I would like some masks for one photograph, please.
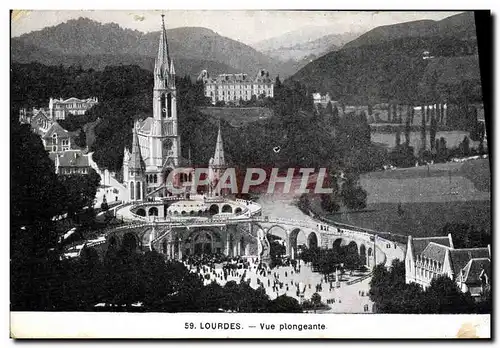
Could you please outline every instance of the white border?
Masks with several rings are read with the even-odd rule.
[[[412,2],[390,1],[378,2],[354,0],[335,3],[329,0],[303,2],[296,0],[279,1],[255,0],[245,3],[239,3],[232,1],[218,1],[192,0],[188,2],[176,0],[164,1],[108,1],[88,0],[84,2],[19,0],[17,1],[4,1],[3,41],[4,52],[9,52],[9,24],[7,10],[11,8],[28,9],[118,9],[168,8],[175,9],[302,9],[373,9],[445,10],[466,9],[492,9],[494,14],[498,13],[498,2],[479,0],[472,2],[465,0],[446,1],[424,0]],[[371,331],[378,337],[408,337],[410,332],[422,336],[439,333],[454,336],[463,322],[479,323],[479,334],[487,336],[490,332],[484,326],[490,319],[485,317],[457,315],[453,316],[414,315],[321,315],[320,320],[327,320],[336,327],[343,328],[345,333],[352,333],[351,338],[365,336],[367,331]],[[183,314],[148,314],[148,320],[138,320],[135,314],[120,315],[105,313],[96,314],[86,313],[11,313],[15,330],[18,320],[23,319],[35,323],[31,327],[39,330],[44,329],[45,333],[56,332],[71,334],[78,330],[78,326],[85,324],[93,332],[104,332],[106,336],[115,331],[132,333],[133,327],[142,328],[142,336],[147,331],[152,338],[152,329],[157,328],[162,332],[166,331],[165,326],[173,321],[175,326]],[[9,308],[9,281],[6,281],[2,290],[4,307],[1,327],[6,330],[2,336],[5,341],[9,335],[8,328],[11,315],[7,315]],[[8,195],[3,195],[1,213],[5,223],[4,238],[8,235],[9,206]],[[9,118],[4,114],[1,130],[6,133],[0,138],[4,149],[9,149]],[[3,279],[9,279],[9,266],[7,260],[10,244],[4,240],[3,247]],[[9,53],[2,55],[3,64],[3,81],[9,81]],[[3,104],[8,114],[9,98],[9,86],[5,83],[3,93]],[[2,182],[5,186],[4,193],[9,191],[9,172],[1,171]],[[243,315],[247,320],[258,321],[259,315]],[[234,320],[241,314],[231,314],[224,317],[229,320]],[[273,315],[272,320],[283,320],[287,315]],[[187,315],[191,318],[199,318],[201,314]],[[14,345],[13,341],[9,340],[6,346]],[[497,140],[496,153],[500,150]],[[494,39],[498,46],[498,34]],[[500,100],[499,96],[495,95],[494,100]],[[314,315],[305,315],[308,320]],[[93,347],[102,345],[94,342]],[[495,24],[498,26],[498,17]]]
[[[106,338],[248,338],[335,338],[339,339],[352,338],[362,339],[375,338],[456,338],[462,337],[475,338],[490,338],[490,315],[424,315],[322,314],[258,314],[182,313],[171,314],[165,313],[92,313],[12,312],[11,316],[12,324],[12,336],[19,338],[89,338],[93,337]],[[282,325],[288,326],[293,325],[318,325],[325,328],[311,331],[297,329],[283,329]],[[211,324],[226,325],[227,329],[210,329]]]

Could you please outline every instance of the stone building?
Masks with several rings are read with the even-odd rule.
[[[455,281],[460,289],[464,292],[470,292],[473,297],[478,298],[486,291],[488,291],[491,283],[491,273],[490,269],[491,257],[491,251],[490,246],[479,248],[454,249],[451,233],[447,236],[414,238],[408,235],[408,240],[405,258],[405,267],[406,283],[414,282],[423,286],[426,289],[434,278],[444,275]]]
[[[229,103],[239,104],[240,100],[247,101],[251,100],[253,95],[257,100],[261,97],[274,97],[274,83],[266,70],[261,69],[253,79],[244,73],[230,74],[221,74],[215,77],[210,77],[209,73],[205,70],[200,73],[198,80],[204,83],[205,96],[211,99],[212,105],[219,101],[223,101]]]
[[[84,99],[80,99],[73,97],[65,100],[61,98],[57,99],[50,98],[49,103],[49,108],[50,118],[54,120],[64,120],[69,114],[78,115],[83,115],[91,108],[98,103],[98,99],[95,97]]]

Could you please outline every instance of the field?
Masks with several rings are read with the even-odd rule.
[[[438,131],[436,134],[436,139],[443,137],[445,138],[447,144],[447,148],[452,148],[457,147],[463,140],[465,136],[470,137],[469,132],[463,131]],[[376,130],[372,130],[371,135],[371,141],[375,143],[381,144],[386,147],[390,149],[395,148],[396,133],[389,133],[377,132]],[[421,143],[421,132],[410,132],[410,146],[413,146],[417,152],[420,147]],[[470,141],[470,147],[475,147],[479,146],[479,142]],[[405,142],[404,130],[402,130],[401,135],[401,143]],[[430,142],[429,133],[427,131],[427,138],[426,143],[428,148],[430,147],[429,140]]]
[[[376,203],[368,204],[366,211],[362,212],[342,214],[343,213],[329,215],[329,217],[336,221],[383,232],[389,232],[402,235],[413,235],[414,237],[425,236],[440,235],[443,227],[446,223],[460,223],[469,224],[487,230],[491,230],[491,205],[490,201],[453,201],[455,202],[407,203],[401,203],[402,214],[398,213],[398,203]]]
[[[220,119],[219,118],[228,122],[234,127],[240,127],[245,125],[249,123],[261,120],[266,119],[272,116],[272,110],[267,108],[257,107],[207,107],[199,109],[202,113],[216,120]]]
[[[491,231],[491,213],[489,160],[483,159],[461,163],[448,163],[389,171],[373,172],[362,176],[360,180],[361,184],[368,194],[366,210],[361,212],[339,213],[332,214],[328,217],[341,222],[371,229],[405,235],[422,236],[437,235],[446,223],[465,223]],[[401,210],[397,208],[401,203]]]

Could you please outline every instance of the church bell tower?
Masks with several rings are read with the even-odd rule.
[[[178,133],[178,125],[176,99],[175,72],[173,61],[170,57],[164,19],[164,15],[162,15],[162,26],[157,58],[155,59],[154,76],[153,107],[153,122],[151,142],[150,147],[152,151],[152,165],[161,170],[165,167],[168,161],[168,165],[175,167],[179,165],[180,150],[180,137]]]

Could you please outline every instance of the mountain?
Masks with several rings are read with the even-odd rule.
[[[314,59],[328,52],[338,49],[348,42],[358,37],[362,32],[331,33],[336,30],[329,26],[322,27],[316,26],[306,27],[272,38],[268,39],[252,44],[252,47],[269,56],[280,59],[284,61],[292,60],[297,62],[302,60],[307,57]]]
[[[427,37],[438,36],[447,37],[452,36],[456,38],[467,39],[475,39],[475,21],[473,12],[464,12],[444,19],[439,21],[427,20],[422,20],[377,27],[369,31],[343,46],[349,48],[378,44],[396,39],[412,37]]]
[[[288,60],[299,61],[305,59],[313,60],[329,52],[338,50],[347,42],[354,39],[360,35],[360,33],[345,33],[343,34],[334,34],[326,35],[314,40],[297,43],[289,46],[283,46],[269,50],[261,51],[266,55],[286,61]]]
[[[392,101],[417,102],[423,98],[420,89],[422,77],[435,69],[427,69],[428,65],[441,64],[451,66],[443,69],[443,73],[457,71],[456,66],[462,66],[457,62],[466,62],[475,61],[467,58],[453,59],[447,58],[473,56],[477,55],[477,45],[475,33],[474,19],[472,13],[462,13],[437,22],[431,21],[421,21],[398,24],[376,28],[347,44],[340,50],[326,54],[310,63],[297,72],[291,79],[304,83],[310,90],[330,93],[334,99],[357,103]],[[480,85],[478,69],[469,69],[466,79]],[[430,59],[424,55],[425,50],[429,52]],[[459,73],[458,80],[462,79]]]
[[[335,34],[335,27],[329,26],[306,26],[293,31],[274,37],[253,43],[251,46],[262,52],[275,50],[284,47],[291,47],[295,45],[314,41],[328,35],[338,35],[339,41],[334,43],[339,46],[348,41],[352,40],[354,38],[347,39],[347,41],[343,39],[343,35],[347,35],[348,38],[352,33],[339,33]]]
[[[101,69],[106,65],[135,64],[151,69],[151,61],[156,55],[160,32],[143,33],[137,30],[125,29],[114,23],[104,24],[85,18],[79,18],[34,32],[28,33],[11,39],[12,60],[16,62],[24,62],[28,59],[44,63],[59,64],[65,65],[76,62],[86,67]],[[267,69],[271,75],[281,74],[286,76],[294,73],[292,66],[269,57],[242,43],[220,35],[209,29],[197,27],[185,27],[167,30],[169,45],[177,73],[186,73],[196,77],[202,69],[206,69],[213,74],[221,72],[244,72],[254,75],[261,68]]]
[[[26,64],[33,62],[37,62],[47,66],[62,65],[66,67],[73,66],[80,66],[84,69],[89,69],[102,70],[107,66],[132,65],[137,65],[142,68],[152,71],[154,66],[154,57],[135,54],[124,54],[120,53],[110,54],[64,54],[57,52],[51,52],[33,45],[27,44],[12,38],[11,51],[11,57],[14,62]],[[230,73],[236,73],[238,70],[223,63],[199,59],[179,59],[175,61],[175,68],[178,76],[190,75],[194,79],[198,76],[200,71],[208,68],[213,74]]]

